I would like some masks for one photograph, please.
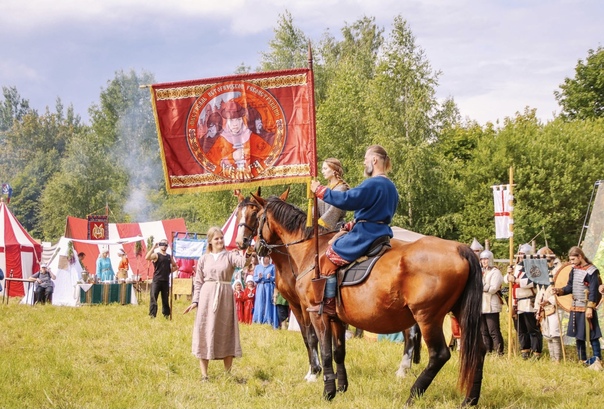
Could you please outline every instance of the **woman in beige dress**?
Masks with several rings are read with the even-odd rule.
[[[211,227],[207,234],[207,252],[198,260],[194,282],[194,291],[191,305],[186,308],[185,314],[197,307],[196,317],[193,330],[192,353],[199,359],[202,376],[202,381],[208,381],[208,360],[223,360],[225,371],[229,372],[232,365],[233,358],[242,356],[237,317],[231,280],[235,269],[244,267],[246,263],[246,256],[238,251],[226,252],[224,244],[224,235],[219,227]]]

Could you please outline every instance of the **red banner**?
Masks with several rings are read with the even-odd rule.
[[[213,191],[242,188],[252,185],[270,185],[307,182],[316,175],[316,148],[314,124],[312,71],[308,69],[285,70],[153,85],[151,91],[167,189],[168,193],[180,193],[188,191]]]
[[[108,240],[108,216],[104,215],[90,215],[87,217],[88,227],[88,240]]]

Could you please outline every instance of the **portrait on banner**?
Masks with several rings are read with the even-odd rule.
[[[213,174],[229,179],[248,181],[257,177],[272,166],[281,153],[285,139],[286,124],[284,114],[277,100],[267,91],[251,83],[241,81],[220,84],[209,89],[196,99],[192,106],[187,122],[187,142],[191,152],[200,165]]]
[[[304,69],[289,70],[247,74],[216,78],[152,85],[151,91],[168,194],[189,191],[210,191],[240,189],[250,185],[273,185],[289,183],[305,183],[312,177],[316,163],[316,143],[314,134],[311,71]]]

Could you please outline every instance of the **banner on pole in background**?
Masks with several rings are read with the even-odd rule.
[[[108,215],[87,215],[88,231],[88,240],[108,240]]]
[[[513,209],[512,202],[513,198],[509,191],[509,185],[499,185],[497,186],[493,186],[494,208],[494,212],[496,235],[496,239],[506,239],[512,236],[510,225],[514,223],[511,217],[511,212]]]
[[[233,76],[151,85],[151,92],[166,183],[166,188],[169,193],[228,190],[261,185],[270,185],[308,182],[316,171],[316,145],[311,103],[312,89],[312,72],[309,68],[238,75]]]

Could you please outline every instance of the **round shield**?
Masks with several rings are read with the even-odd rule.
[[[558,288],[565,287],[568,282],[569,276],[573,266],[569,262],[563,264],[561,268],[559,268],[554,278],[555,287]],[[569,312],[571,308],[572,304],[572,294],[568,294],[563,296],[556,296],[558,306],[567,312]]]

